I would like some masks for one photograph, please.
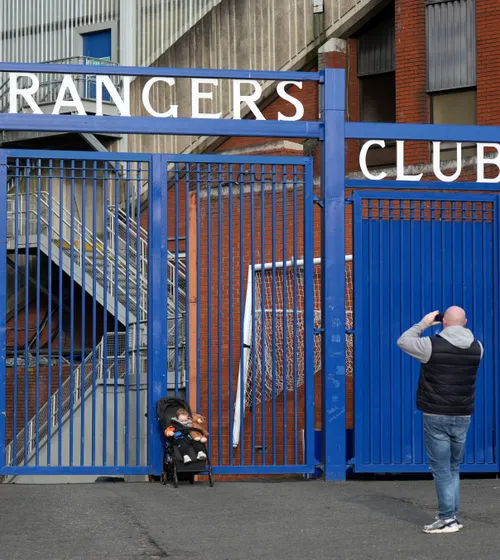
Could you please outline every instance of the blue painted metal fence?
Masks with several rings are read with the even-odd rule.
[[[171,392],[187,398],[193,409],[205,416],[209,434],[208,449],[215,472],[221,474],[263,474],[312,473],[315,467],[314,446],[314,372],[313,191],[312,162],[311,158],[218,156],[159,156],[153,160],[153,181],[150,193],[150,237],[149,258],[151,279],[150,308],[153,314],[150,339],[154,380],[152,407],[159,393],[166,393],[168,376],[184,368],[186,374],[183,380],[176,376]],[[157,427],[152,427],[150,452],[154,473],[161,469],[163,439]],[[173,274],[172,291],[165,290],[165,277],[170,266]]]
[[[476,407],[469,435],[463,470],[467,472],[498,472],[499,458],[497,354],[495,338],[498,332],[498,199],[497,195],[453,194],[439,192],[383,193],[379,191],[354,194],[355,355],[355,472],[424,472],[428,470],[423,442],[422,415],[416,410],[415,397],[419,374],[419,364],[399,350],[395,342],[400,334],[431,310],[438,309],[444,310],[451,305],[463,306],[469,317],[469,326],[487,350],[478,373]]]
[[[0,402],[5,403],[1,474],[8,476],[28,474],[160,474],[164,442],[154,410],[158,399],[170,393],[189,399],[193,408],[206,416],[211,459],[217,473],[312,473],[314,469],[314,376],[313,187],[311,158],[135,155],[14,150],[2,152],[3,187],[0,196],[6,217],[0,259],[5,270],[7,308],[2,310],[1,344],[6,346],[6,369],[0,377]],[[141,211],[141,194],[148,190],[148,208]]]
[[[148,383],[146,279],[142,274],[147,258],[147,239],[145,246],[137,211],[141,187],[150,177],[150,156],[142,156],[57,152],[3,151],[0,168],[3,172],[0,194],[2,212],[1,275],[6,285],[1,313],[1,345],[5,352],[5,369],[0,377],[1,402],[5,404],[1,473],[7,476],[25,474],[144,474],[150,472],[145,451],[146,405],[143,396],[147,394]],[[124,200],[130,201],[122,209],[119,204]]]

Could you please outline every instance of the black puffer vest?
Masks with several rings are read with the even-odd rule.
[[[472,414],[474,409],[476,376],[481,358],[481,347],[478,341],[474,340],[470,347],[465,349],[457,347],[438,335],[430,338],[432,345],[432,353],[429,362],[421,365],[417,396],[417,407],[423,412],[440,415],[460,416]]]

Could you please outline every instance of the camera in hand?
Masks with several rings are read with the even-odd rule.
[[[444,317],[444,313],[440,312],[435,316],[435,319],[433,319],[437,322],[442,322]]]

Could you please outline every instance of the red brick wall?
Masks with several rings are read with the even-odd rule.
[[[402,123],[430,123],[430,112],[429,97],[426,91],[426,45],[425,22],[425,8],[426,0],[396,0],[395,5],[396,83],[396,121]],[[429,161],[429,144],[408,142],[406,148],[406,165]]]
[[[485,0],[476,0],[477,61],[477,124],[484,125],[498,125],[500,121],[500,91],[498,85],[500,73],[500,62],[497,57],[500,47],[500,7],[498,3]]]

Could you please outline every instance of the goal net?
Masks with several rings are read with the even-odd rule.
[[[243,359],[240,363],[233,430],[233,445],[237,446],[239,442],[241,421],[246,409],[272,399],[273,395],[277,396],[285,390],[292,391],[304,384],[304,335],[305,331],[304,318],[304,288],[303,261],[281,263],[257,265],[252,276],[252,268],[249,266],[245,303],[243,337]],[[348,255],[345,262],[346,304],[345,330],[353,329],[353,301],[352,256]],[[314,329],[321,328],[321,259],[317,258],[314,262],[313,272],[314,290]],[[346,376],[353,376],[353,334],[346,334]],[[314,336],[314,373],[321,371],[321,336]]]

